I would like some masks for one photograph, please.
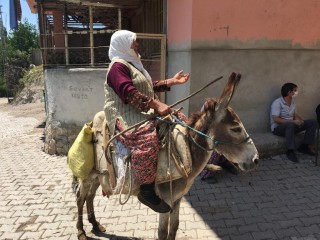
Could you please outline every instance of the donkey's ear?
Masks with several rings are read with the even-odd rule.
[[[230,76],[227,84],[225,88],[224,89],[219,101],[219,104],[217,104],[215,110],[226,108],[228,107],[229,103],[230,102],[237,87],[241,78],[241,74],[237,74],[233,72]]]

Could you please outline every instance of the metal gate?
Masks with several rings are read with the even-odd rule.
[[[87,47],[83,46],[77,46],[77,44],[69,44],[72,42],[86,42],[89,38],[89,32],[81,31],[81,33],[69,31],[64,38],[67,42],[66,46],[62,48],[51,47],[49,48],[42,48],[44,60],[44,67],[50,68],[53,67],[107,67],[110,61],[108,55],[109,45],[104,44],[109,41],[113,32],[105,33],[106,32],[100,33],[96,32],[94,36],[95,45]],[[166,35],[162,34],[157,34],[137,33],[137,39],[139,43],[139,52],[141,56],[143,64],[146,69],[154,80],[165,79],[166,53]]]
[[[166,36],[159,34],[137,34],[139,45],[139,52],[141,56],[143,65],[150,75],[154,80],[161,80],[165,79],[166,53]]]
[[[120,1],[111,1],[115,4],[110,4],[93,1],[87,1],[80,4],[71,0],[62,0],[58,1],[45,0],[38,2],[39,20],[39,25],[42,55],[44,68],[59,68],[63,67],[70,68],[84,67],[103,68],[107,67],[110,61],[108,57],[108,51],[112,34],[119,29],[125,29],[132,30],[137,33],[139,44],[139,51],[144,66],[151,76],[153,80],[158,80],[165,79],[166,68],[166,35],[161,33],[165,32],[164,26],[165,12],[165,1],[161,0],[146,1],[142,0],[129,1],[122,1],[122,5],[114,5]]]

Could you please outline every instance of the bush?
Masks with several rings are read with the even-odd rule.
[[[10,32],[9,35],[4,38],[6,44],[0,44],[0,96],[7,96],[7,92],[11,98],[24,87],[24,80],[20,81],[20,79],[24,74],[29,67],[31,62],[31,58],[32,50],[39,48],[39,35],[35,26],[31,24],[26,20],[23,22],[19,23],[18,28]]]
[[[6,89],[6,85],[5,81],[1,76],[0,78],[0,97],[6,97],[7,95]]]
[[[31,83],[35,83],[36,84],[41,82],[42,81],[43,67],[41,64],[40,66],[36,66],[32,68],[24,74],[24,75],[19,81],[21,84],[26,85]]]

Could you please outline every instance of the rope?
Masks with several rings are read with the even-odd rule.
[[[120,205],[124,205],[129,199],[131,195],[132,187],[132,176],[131,167],[131,163],[128,158],[129,158],[130,155],[129,154],[126,158],[126,169],[123,182],[122,185],[119,195],[119,201]],[[129,173],[129,191],[126,199],[122,203],[122,199],[121,197],[123,193],[124,185],[125,187],[125,182],[127,175],[128,171]]]
[[[170,134],[168,134],[168,152],[167,150],[168,155],[167,160],[168,158],[168,168],[167,173],[169,174],[170,182],[170,197],[171,207],[173,207],[173,189],[172,182],[171,165],[171,139],[172,135]],[[172,130],[171,128],[170,131]]]
[[[198,144],[193,137],[189,136],[191,140],[192,140],[195,145],[196,143],[196,146],[205,151],[211,151],[215,149],[213,148],[207,149]]]
[[[200,135],[204,136],[212,140],[213,141],[215,140],[210,136],[202,132],[195,129],[188,125],[183,122],[182,122],[176,118],[175,117],[176,121],[177,122],[175,122],[164,120],[158,117],[156,117],[157,120],[161,122],[164,122],[168,124],[176,124],[174,125],[178,124],[191,130],[199,134]]]

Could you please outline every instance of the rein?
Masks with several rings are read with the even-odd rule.
[[[191,130],[202,136],[203,136],[209,139],[213,142],[213,148],[206,149],[197,143],[194,138],[189,135],[189,137],[195,145],[205,151],[212,151],[219,145],[226,145],[235,146],[243,144],[248,143],[251,138],[249,137],[251,136],[246,137],[245,139],[240,142],[236,143],[229,141],[220,140],[216,139],[213,137],[202,132],[197,130],[194,128],[182,122],[176,117],[175,116],[176,122],[167,121],[162,119],[158,117],[156,117],[157,120],[163,122],[165,122],[169,124],[178,124]]]
[[[193,137],[189,136],[189,137],[195,145],[205,151],[212,151],[219,145],[226,145],[235,146],[240,145],[246,143],[248,143],[251,138],[249,136],[242,141],[238,143],[234,143],[229,141],[216,140],[206,134],[202,135],[208,138],[213,141],[213,143],[214,147],[212,148],[207,149],[198,144]]]

